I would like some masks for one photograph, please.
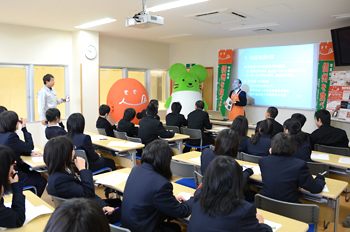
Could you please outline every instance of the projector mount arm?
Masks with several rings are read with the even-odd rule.
[[[133,17],[135,20],[135,21],[140,23],[141,21],[139,19],[139,15],[141,15],[148,14],[147,7],[147,0],[142,0],[143,7],[143,11],[140,12],[134,15]]]

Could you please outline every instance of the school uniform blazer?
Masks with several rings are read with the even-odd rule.
[[[334,127],[330,125],[322,125],[317,129],[310,135],[311,145],[312,149],[314,149],[314,144],[319,144],[329,146],[340,147],[344,147],[348,148],[348,145],[349,141],[346,133],[344,130]]]
[[[48,140],[54,137],[66,135],[68,133],[60,126],[56,125],[54,126],[50,126],[45,129],[45,135]]]
[[[12,193],[13,195],[12,200],[12,204],[11,208],[8,208],[4,206],[4,200],[5,199],[1,198],[0,211],[0,227],[10,228],[14,228],[21,227],[23,224],[25,220],[25,197],[22,192],[23,190],[23,184],[19,182],[11,184]]]
[[[272,122],[273,126],[273,130],[272,137],[274,137],[277,133],[282,132],[284,131],[283,126],[274,119],[272,118],[267,118],[267,120],[270,120]],[[255,132],[258,132],[258,128],[260,124],[263,121],[259,121],[257,124]]]
[[[256,209],[254,205],[242,199],[240,203],[230,214],[224,216],[220,215],[216,215],[215,217],[211,217],[208,212],[205,213],[202,209],[200,205],[199,200],[193,202],[192,212],[187,231],[190,232],[204,231],[209,232],[218,232],[216,231],[225,232],[272,232],[271,227],[265,224],[259,222],[256,216]],[[201,190],[199,188],[195,193],[195,197],[199,194]]]
[[[239,152],[243,151],[243,152],[247,150],[247,144],[249,139],[250,141],[250,137],[246,136],[246,137],[242,139],[242,140],[239,144],[238,152],[239,150]]]
[[[139,123],[139,128],[138,137],[141,138],[143,144],[147,145],[148,144],[159,137],[164,138],[170,138],[174,137],[174,132],[167,131],[164,127],[162,123],[158,120],[151,116],[147,116],[143,118],[142,118]]]
[[[91,138],[89,135],[83,134],[74,134],[73,139],[72,137],[73,142],[76,147],[76,149],[83,149],[86,153],[88,160],[89,164],[91,161],[91,163],[96,161],[100,158],[98,154],[96,153],[94,148],[92,144]]]
[[[21,129],[23,133],[25,142],[24,140],[23,142],[15,132],[12,132],[0,133],[0,143],[1,145],[5,145],[11,148],[15,153],[15,157],[18,165],[20,166],[24,163],[20,157],[22,155],[30,156],[31,151],[34,149],[34,146],[31,134],[27,131],[26,127],[25,127]]]
[[[118,122],[118,126],[117,131],[122,132],[126,132],[128,137],[133,137],[138,135],[138,132],[139,128],[137,127],[135,127],[134,123],[128,121],[123,119],[122,119]]]
[[[142,112],[137,113],[136,116],[137,119],[142,119],[142,118],[147,116],[146,110],[147,111],[145,108],[143,111],[142,109]],[[160,118],[157,114],[155,117],[159,122]]]
[[[161,231],[159,227],[161,223],[163,223],[166,217],[181,218],[190,216],[193,202],[193,198],[191,198],[187,201],[180,203],[178,202],[173,194],[173,187],[171,183],[157,172],[151,164],[145,162],[140,165],[134,167],[131,172],[126,183],[123,196],[123,200],[121,212],[121,222],[122,226],[127,228],[134,232],[159,232]]]
[[[212,125],[210,122],[208,113],[200,109],[197,109],[188,114],[187,121],[188,119],[188,128],[193,129],[199,129],[203,132],[202,133],[204,132],[204,128],[209,129],[213,128],[212,127]]]
[[[70,174],[64,171],[60,172],[56,172],[51,175],[49,175],[48,180],[48,184],[46,188],[49,195],[51,195],[67,199],[72,198],[77,198],[81,197],[94,199],[102,207],[107,205],[102,199],[95,194],[95,189],[92,176],[92,171],[90,170],[84,169],[80,171],[80,179],[74,174]]]
[[[310,173],[306,162],[302,160],[293,157],[269,155],[260,159],[259,164],[261,171],[263,186],[261,193],[262,195],[278,200],[296,203],[299,203],[299,187],[303,188],[313,193],[318,193],[322,191],[325,184],[324,176],[318,174],[315,179],[314,179]]]
[[[166,125],[171,126],[175,126],[179,127],[179,128],[183,126],[187,126],[187,121],[184,116],[184,115],[177,113],[170,113],[166,115]]]
[[[116,126],[115,125],[111,125],[111,123],[106,119],[102,117],[99,117],[96,122],[96,128],[101,128],[105,129],[107,136],[114,137],[114,133],[113,130],[116,130]]]
[[[247,144],[246,149],[244,152],[252,155],[259,156],[268,156],[269,154],[269,150],[271,147],[271,138],[268,136],[264,134],[260,134],[259,136],[259,140],[258,141],[255,145],[251,143],[250,139],[247,140]]]
[[[293,156],[294,157],[303,160],[307,162],[312,162],[311,157],[312,150],[310,141],[309,136],[308,138],[302,145],[297,147],[297,151],[296,152]],[[293,138],[295,135],[292,134]]]

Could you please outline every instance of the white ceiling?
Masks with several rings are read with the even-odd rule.
[[[344,19],[336,19],[331,17],[332,15],[350,13],[350,0],[213,0],[188,6],[152,13],[164,17],[164,26],[146,29],[125,27],[125,18],[142,11],[142,0],[23,0],[0,0],[0,23],[21,25],[70,31],[78,30],[74,26],[107,17],[118,19],[116,22],[91,28],[88,30],[98,31],[101,35],[105,35],[167,43],[178,43],[182,42],[225,38],[241,36],[258,35],[252,31],[259,28],[231,31],[223,30],[223,28],[245,25],[263,24],[277,22],[279,26],[267,27],[274,31],[268,33],[283,33],[297,31],[325,29],[350,26],[350,18]],[[224,24],[210,24],[191,19],[184,16],[200,13],[222,9],[227,8],[255,18],[251,20]],[[193,35],[190,36],[157,40],[153,38],[185,33]],[[150,7],[175,0],[148,0],[147,6]]]

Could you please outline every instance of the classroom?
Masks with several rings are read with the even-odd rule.
[[[173,63],[192,64],[199,64],[212,69],[213,76],[212,93],[212,109],[216,110],[218,69],[218,51],[224,49],[236,49],[319,43],[332,41],[330,30],[350,25],[350,2],[344,0],[324,1],[259,0],[241,1],[210,0],[177,8],[150,13],[164,17],[164,25],[145,29],[125,27],[125,19],[142,11],[143,3],[147,2],[147,8],[173,1],[155,0],[102,1],[85,1],[81,0],[52,2],[18,0],[2,2],[0,10],[0,69],[21,69],[22,76],[15,79],[20,82],[8,81],[7,76],[0,76],[0,104],[10,109],[15,108],[20,117],[27,118],[27,127],[36,145],[44,147],[47,141],[37,114],[37,92],[42,86],[42,77],[48,69],[65,76],[65,80],[55,85],[54,89],[59,93],[58,98],[69,96],[70,102],[59,106],[64,124],[71,113],[83,113],[85,120],[85,130],[97,134],[95,123],[99,115],[98,109],[101,104],[106,104],[107,93],[112,83],[110,79],[104,83],[105,73],[117,72],[118,79],[132,76],[144,85],[150,97],[159,98],[159,113],[161,120],[165,120],[166,111],[164,104],[171,92],[171,85],[168,70]],[[246,15],[249,19],[214,24],[195,19],[196,15],[228,9]],[[279,113],[276,119],[281,124],[294,113],[302,113],[307,119],[302,131],[312,133],[317,127],[314,120],[314,110],[296,108],[278,108]],[[250,125],[264,119],[267,106],[247,105],[243,108]],[[78,29],[74,26],[107,17],[117,19],[115,22],[86,29]],[[350,123],[332,120],[331,125],[350,133]],[[92,44],[97,50],[96,58],[91,59],[86,58],[86,48]],[[335,66],[334,71],[350,71],[350,66]],[[152,74],[161,76],[161,87],[152,78]],[[11,100],[14,95],[20,95],[21,103]],[[270,29],[270,32],[258,33],[254,29]],[[344,13],[345,17],[334,17]],[[231,30],[224,28],[237,27]]]

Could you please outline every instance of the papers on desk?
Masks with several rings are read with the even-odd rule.
[[[92,137],[91,135],[91,140],[94,141],[104,140],[108,140],[108,137],[101,135],[93,135]]]
[[[314,160],[314,159],[318,160],[316,159],[321,160],[329,160],[329,155],[325,154],[312,153],[311,155],[311,159]]]
[[[48,214],[52,213],[53,211],[46,206],[45,205],[41,205],[36,207],[32,204],[26,199],[25,202],[25,213],[26,219],[23,225],[25,225],[32,220],[37,217],[41,215]],[[12,202],[9,202],[4,204],[6,207],[11,208]],[[7,228],[1,228],[1,230],[5,230]]]
[[[43,159],[43,157],[31,157],[32,161],[36,163],[43,162],[44,162]]]
[[[247,169],[247,168],[251,168],[253,170],[254,174],[255,175],[257,175],[261,174],[260,167],[258,166],[246,165],[242,165],[243,169],[243,171]]]
[[[201,162],[200,157],[194,157],[196,158],[192,158],[188,160],[193,161],[199,164],[201,164]]]
[[[34,147],[35,148],[31,151],[33,152],[37,152],[42,150],[36,147]]]
[[[271,221],[265,220],[264,219],[264,223],[268,225],[272,228],[273,232],[277,231],[278,229],[282,227],[282,225]]]
[[[119,147],[135,147],[141,144],[141,143],[122,141],[112,141],[106,146]]]
[[[99,184],[111,186],[116,186],[125,181],[126,181],[129,175],[129,174],[122,173],[118,172],[114,172],[113,174],[110,174],[105,177],[102,178],[96,181],[97,184]]]
[[[185,200],[186,198],[186,201],[190,199],[192,194],[190,193],[181,192],[177,195],[180,196],[182,196]]]
[[[329,192],[329,190],[326,184],[325,185],[322,191],[323,192]]]
[[[338,161],[338,163],[346,164],[350,164],[350,158],[346,158],[340,157]]]

